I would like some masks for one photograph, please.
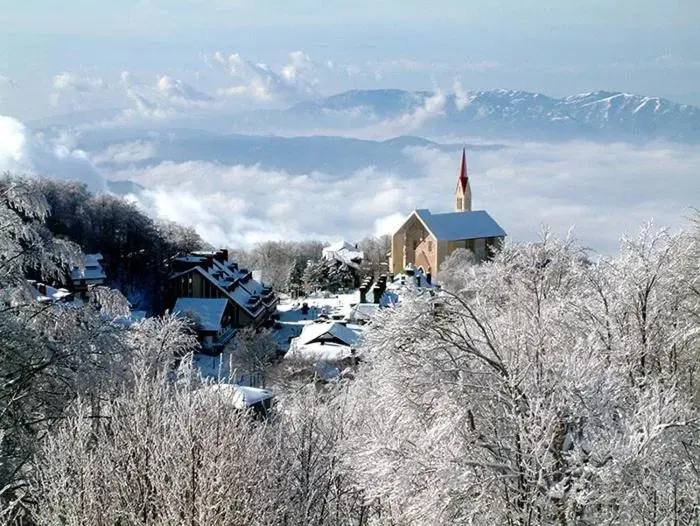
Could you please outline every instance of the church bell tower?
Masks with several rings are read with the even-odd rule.
[[[472,201],[471,190],[467,173],[466,162],[466,150],[464,147],[462,155],[460,171],[457,183],[455,201],[455,212],[471,212],[472,208]]]

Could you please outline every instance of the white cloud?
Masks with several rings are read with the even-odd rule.
[[[100,153],[92,156],[92,161],[97,165],[106,163],[117,164],[127,164],[147,160],[153,158],[157,153],[157,147],[155,142],[139,140],[123,143],[110,144],[107,149]]]
[[[354,136],[365,138],[386,139],[406,134],[420,130],[428,121],[436,118],[444,114],[445,105],[447,98],[442,90],[438,89],[432,96],[426,98],[423,105],[394,118],[383,120],[359,130],[353,131]]]
[[[455,95],[455,104],[458,110],[461,111],[470,103],[470,99],[469,94],[463,88],[460,77],[454,79],[453,86],[453,91]]]
[[[84,76],[65,71],[53,77],[52,82],[52,90],[50,96],[50,101],[53,107],[62,106],[67,106],[71,109],[80,109],[91,103],[96,102],[107,88],[105,81],[99,77]]]
[[[209,107],[214,101],[213,97],[196,89],[180,80],[177,80],[167,75],[163,75],[158,80],[156,84],[156,91],[157,95],[171,104],[188,107]]]
[[[127,98],[133,106],[125,110],[117,120],[116,124],[141,120],[163,121],[172,118],[184,116],[191,110],[199,110],[214,109],[220,105],[215,98],[178,79],[175,79],[168,75],[160,75],[154,84],[148,84],[138,81],[129,71],[122,71],[120,75],[119,86],[124,89]]]
[[[315,66],[308,55],[301,51],[294,51],[289,54],[290,63],[283,67],[281,73],[286,80],[291,83],[295,83],[307,72],[315,68]]]
[[[105,181],[101,174],[90,161],[84,151],[71,149],[64,144],[44,142],[40,136],[35,136],[22,122],[10,117],[0,116],[0,171],[8,171],[19,174],[35,174],[62,180],[75,180],[85,183],[90,190],[97,192],[105,191],[106,186]]]
[[[226,77],[218,80],[225,85],[217,88],[216,94],[233,101],[249,101],[263,105],[278,104],[287,104],[318,95],[317,88],[320,83],[318,74],[336,75],[344,71],[343,67],[335,64],[331,61],[316,61],[300,50],[289,53],[287,63],[276,70],[266,64],[256,63],[235,52],[227,55],[219,51],[203,55],[203,59],[211,71],[224,73]]]
[[[211,69],[224,72],[227,76],[221,81],[228,84],[216,90],[219,96],[227,98],[248,99],[259,103],[278,102],[287,102],[299,99],[302,92],[298,87],[298,83],[296,78],[290,80],[281,74],[276,73],[264,64],[256,64],[235,53],[226,56],[219,51],[215,51],[211,56],[205,55],[204,59]],[[297,74],[298,68],[302,67],[302,57],[295,55],[297,61],[296,70],[293,62],[285,74],[293,77]]]

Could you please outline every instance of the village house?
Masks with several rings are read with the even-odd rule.
[[[305,325],[300,335],[291,341],[290,349],[285,358],[338,363],[354,358],[356,348],[360,343],[361,338],[358,332],[340,323],[334,322],[317,322]]]
[[[171,303],[174,313],[178,307],[184,312],[189,312],[205,321],[200,326],[202,330],[200,335],[204,341],[214,340],[215,334],[221,336],[230,328],[239,328],[249,326],[257,327],[271,320],[277,309],[278,298],[272,289],[254,279],[250,270],[239,267],[237,263],[228,260],[228,251],[223,249],[213,252],[196,252],[174,258],[171,263],[171,274],[169,280]],[[220,299],[226,302],[189,301],[185,299]]]
[[[235,335],[235,329],[230,325],[233,314],[233,306],[227,298],[178,298],[173,309],[174,313],[186,316],[192,320],[196,328],[200,343],[203,349],[210,350],[217,346],[223,346]]]
[[[79,294],[84,297],[90,286],[99,285],[104,285],[106,280],[106,274],[102,265],[103,257],[99,252],[94,254],[84,254],[82,267],[76,266],[72,269],[70,277],[70,287],[72,291]]]
[[[472,195],[466,165],[466,153],[463,149],[459,175],[455,195],[455,211],[446,213],[432,213],[426,209],[418,209],[413,211],[391,238],[391,251],[389,255],[389,268],[392,273],[399,274],[408,266],[412,265],[435,277],[442,262],[456,249],[463,248],[472,251],[477,262],[489,259],[494,250],[501,245],[506,233],[488,213],[482,210],[472,211]]]

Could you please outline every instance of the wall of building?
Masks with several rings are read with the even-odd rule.
[[[390,261],[390,271],[395,274],[402,272],[407,263],[411,263],[416,264],[415,257],[419,247],[430,235],[418,218],[414,215],[409,218],[406,222],[392,237],[392,251]],[[428,262],[431,266],[435,266],[437,259]]]
[[[438,267],[438,242],[429,234],[418,246],[415,251],[413,263],[417,266],[423,268],[425,272],[435,273]]]

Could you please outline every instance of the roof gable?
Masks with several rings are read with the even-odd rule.
[[[349,346],[359,343],[360,337],[358,333],[338,323],[313,323],[304,326],[298,340],[299,344],[306,345],[316,340],[326,334],[329,334]]]

